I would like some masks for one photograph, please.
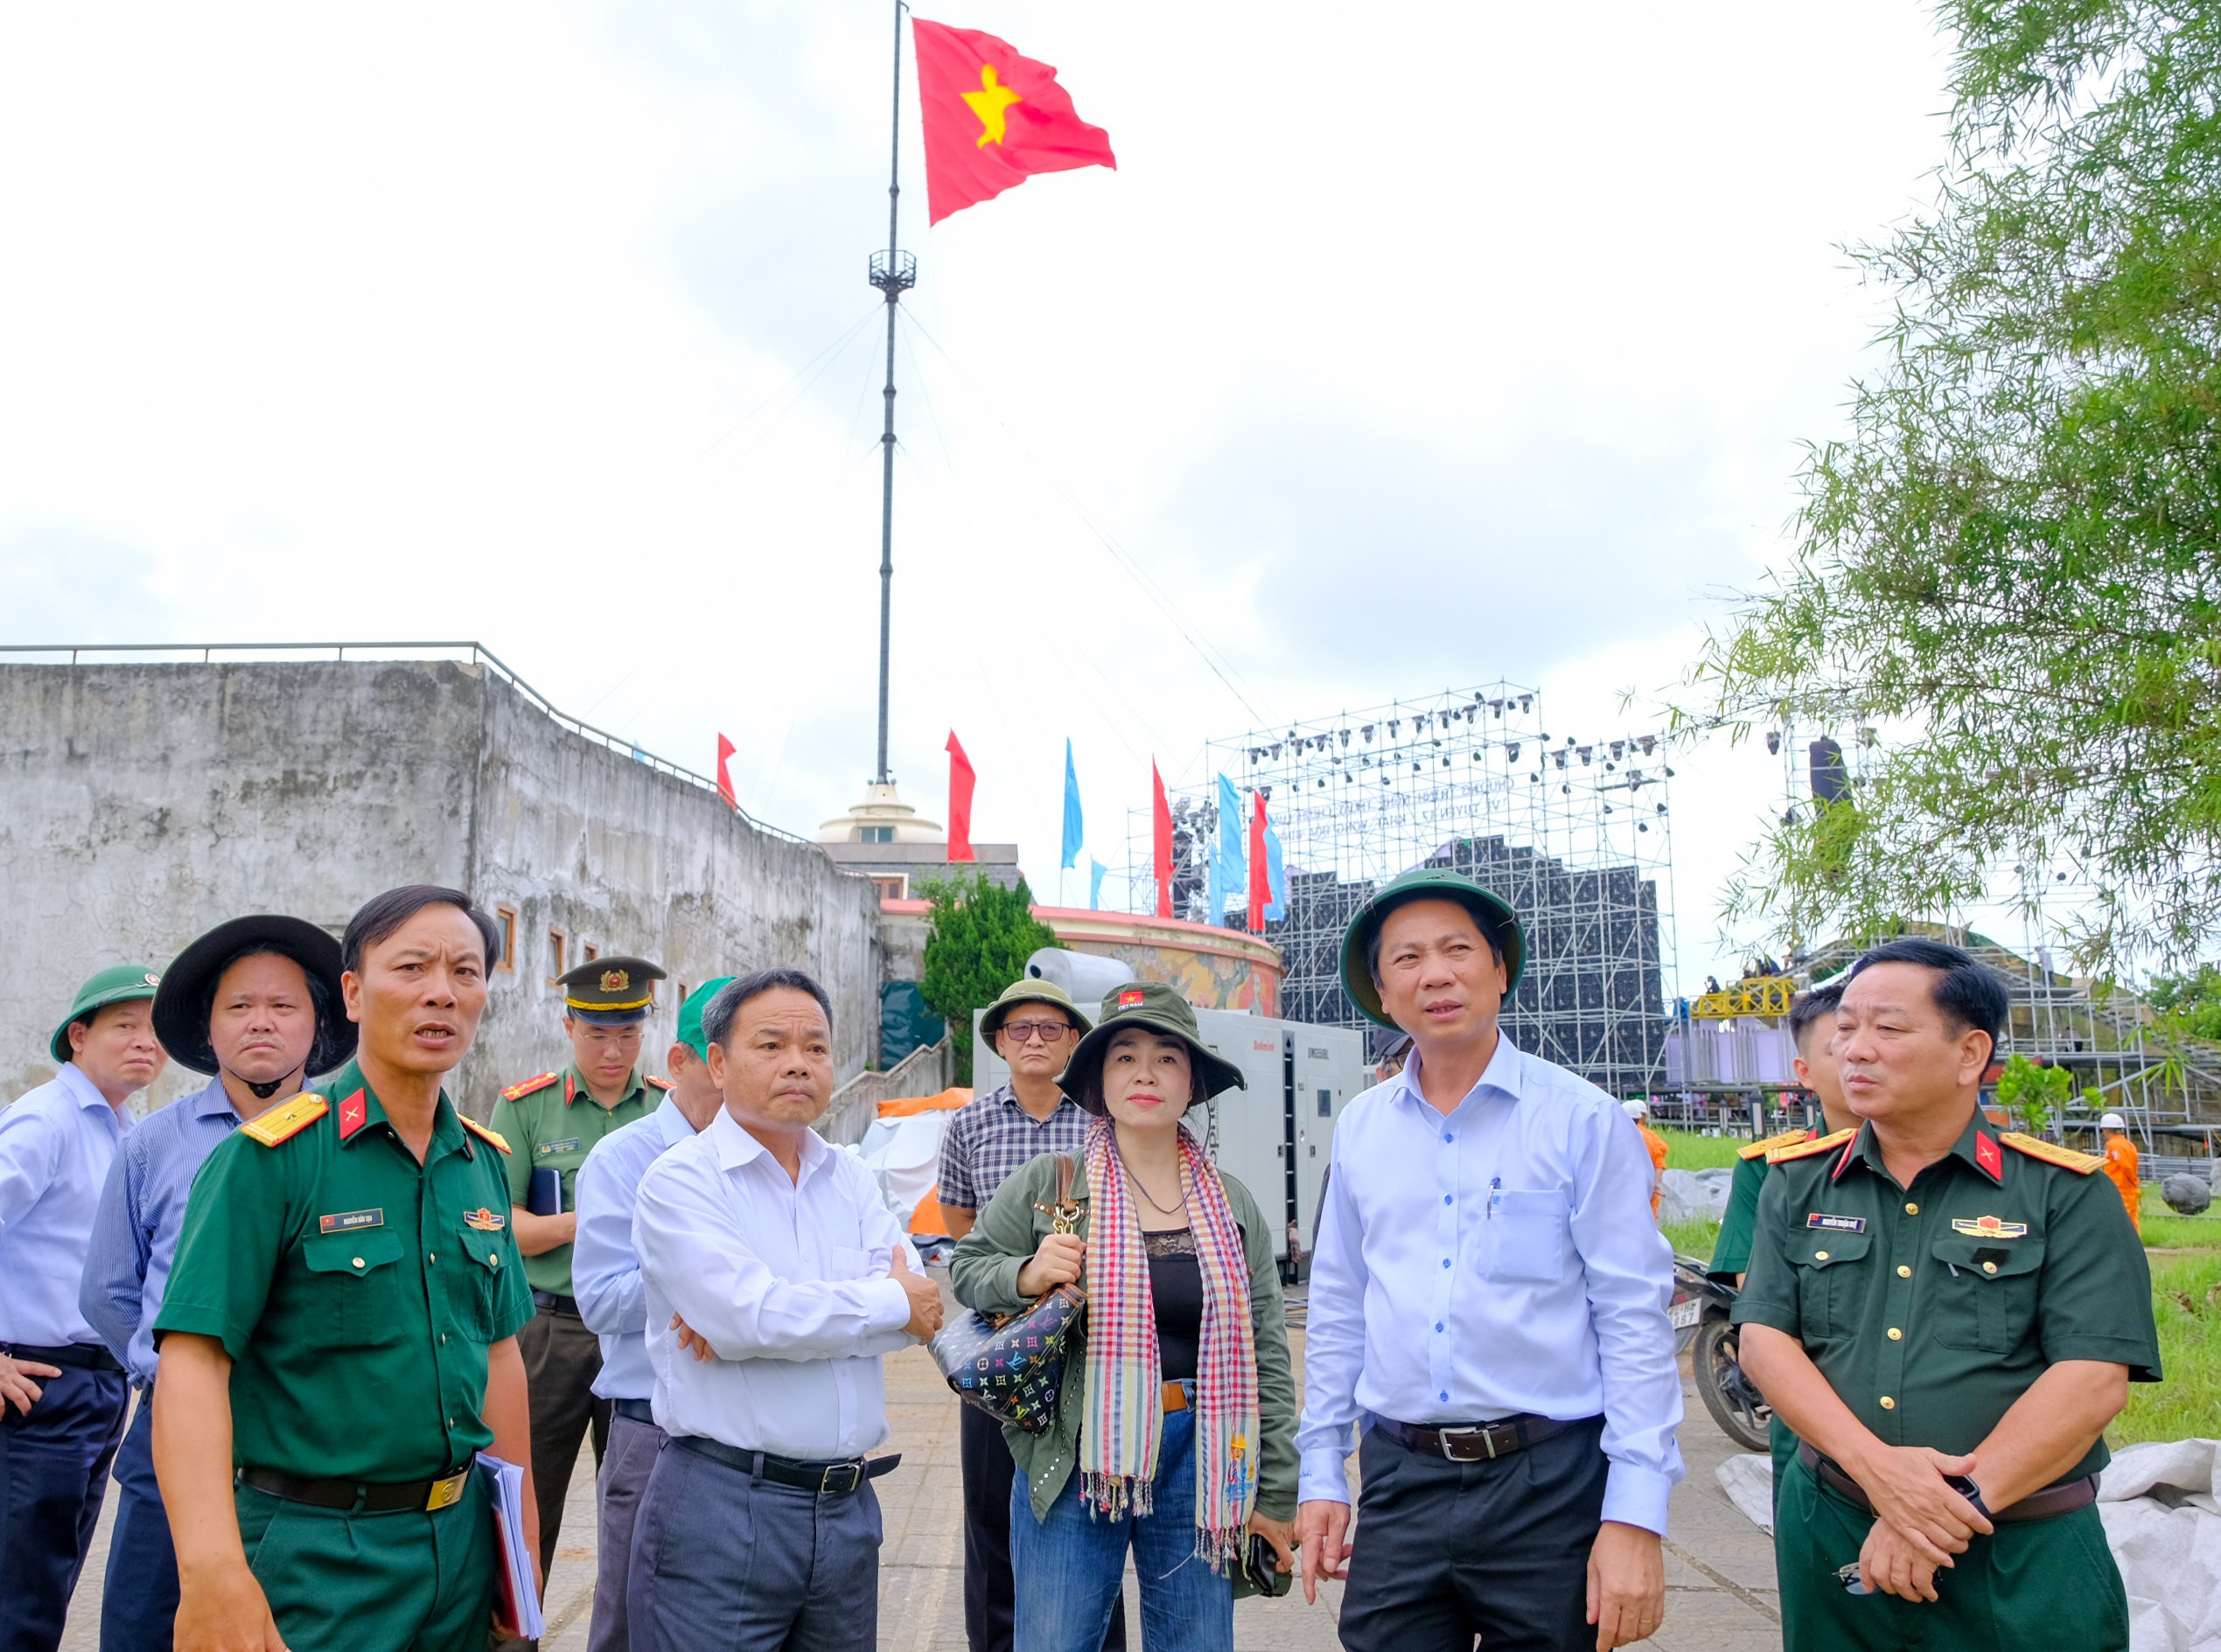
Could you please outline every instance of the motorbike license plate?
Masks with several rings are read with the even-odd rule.
[[[1674,1329],[1682,1329],[1696,1325],[1701,1315],[1702,1303],[1699,1299],[1690,1298],[1671,1304],[1669,1311],[1670,1322]]]

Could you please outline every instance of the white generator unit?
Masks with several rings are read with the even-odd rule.
[[[1205,1109],[1191,1109],[1184,1124],[1202,1139],[1216,1164],[1247,1188],[1275,1225],[1274,1249],[1288,1278],[1301,1278],[1317,1223],[1337,1118],[1348,1101],[1372,1083],[1364,1032],[1267,1018],[1243,1012],[1198,1009],[1198,1033],[1206,1048],[1242,1069],[1248,1087],[1225,1091]],[[1008,1067],[977,1035],[981,1012],[974,1012],[974,1091],[982,1094],[1007,1082]]]

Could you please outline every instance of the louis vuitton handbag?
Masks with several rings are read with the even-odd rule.
[[[1059,1285],[1038,1298],[1031,1307],[1010,1315],[988,1315],[974,1310],[945,1328],[932,1341],[931,1350],[951,1388],[963,1402],[975,1406],[999,1421],[1038,1436],[1052,1429],[1071,1340],[1083,1319],[1086,1294],[1072,1284]],[[1058,1154],[1057,1198],[1052,1212],[1052,1231],[1072,1233],[1079,1209],[1070,1195],[1076,1168],[1071,1154]]]

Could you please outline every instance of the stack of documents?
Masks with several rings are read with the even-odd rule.
[[[519,1639],[536,1641],[545,1630],[534,1579],[534,1558],[527,1546],[521,1505],[522,1467],[482,1452],[477,1454],[477,1466],[485,1483],[496,1526],[499,1553],[497,1562],[497,1607]]]

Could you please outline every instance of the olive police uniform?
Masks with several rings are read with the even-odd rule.
[[[213,1150],[195,1181],[155,1330],[218,1338],[234,1362],[230,1383],[237,1514],[246,1554],[291,1652],[483,1651],[493,1597],[497,1551],[491,1515],[472,1460],[494,1438],[484,1417],[489,1348],[521,1330],[532,1310],[507,1216],[503,1144],[441,1098],[421,1166],[352,1061],[321,1092],[308,1092],[242,1126]]]
[[[1823,1141],[1777,1151],[1762,1196],[1750,1274],[1734,1317],[1797,1336],[1838,1396],[1884,1444],[1970,1453],[2050,1364],[2073,1359],[2122,1363],[2134,1381],[2159,1381],[2160,1363],[2146,1258],[2096,1160],[2029,1137],[1999,1133],[1976,1114],[1950,1153],[1901,1188],[1887,1172],[1870,1124],[1840,1148]],[[1992,1516],[1996,1529],[1936,1574],[1937,1603],[1847,1592],[1838,1573],[1856,1560],[1873,1521],[1854,1483],[1801,1445],[1777,1493],[1777,1552],[1786,1652],[1820,1649],[2126,1649],[2127,1598],[2094,1507],[2094,1475],[2110,1458],[2102,1439],[2054,1485]]]
[[[523,1259],[536,1313],[519,1339],[527,1373],[535,1484],[540,1511],[542,1577],[551,1571],[569,1485],[582,1442],[590,1433],[597,1466],[606,1446],[612,1404],[591,1392],[602,1365],[599,1340],[578,1314],[572,1276],[573,1245],[565,1244]],[[505,1089],[493,1112],[492,1125],[514,1149],[506,1163],[508,1198],[519,1209],[527,1209],[533,1172],[554,1169],[560,1177],[561,1211],[576,1211],[576,1178],[589,1153],[605,1137],[653,1112],[671,1085],[665,1080],[629,1074],[625,1095],[613,1108],[598,1104],[576,1063]],[[666,972],[644,959],[611,956],[581,965],[562,975],[567,1014],[594,1024],[627,1025],[646,1020],[653,1003],[653,985]]]

